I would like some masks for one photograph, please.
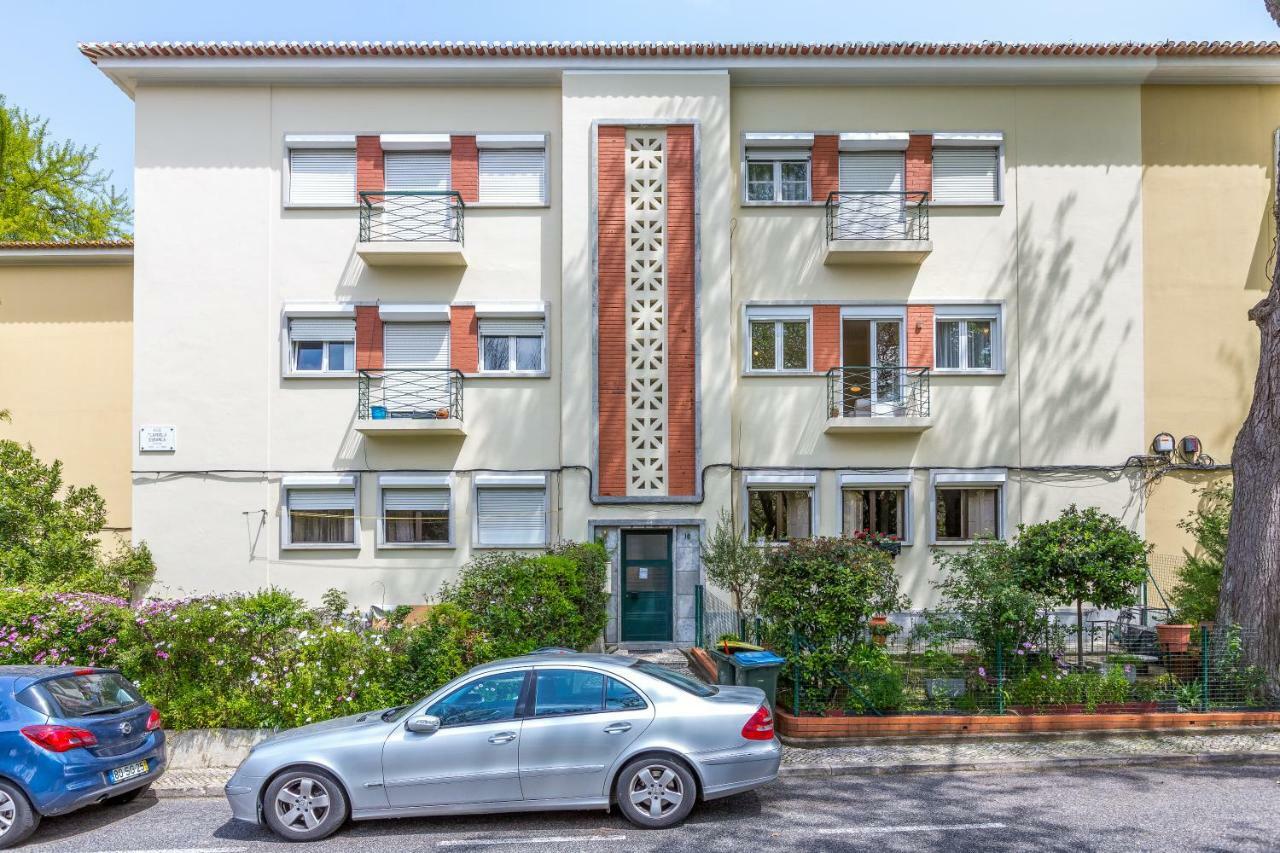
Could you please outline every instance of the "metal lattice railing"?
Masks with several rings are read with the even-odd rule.
[[[825,204],[827,240],[929,240],[928,192],[911,192],[831,192]]]
[[[828,417],[928,417],[930,413],[930,377],[928,368],[897,366],[854,366],[834,367],[827,372],[828,396]]]
[[[399,242],[450,241],[463,243],[465,204],[457,191],[386,191],[360,191],[360,242]]]
[[[705,648],[713,646],[723,638],[729,637],[757,644],[760,640],[760,620],[752,614],[739,614],[730,604],[709,591],[703,585],[696,585],[695,590],[695,629],[698,645]]]
[[[378,420],[404,418],[433,419],[453,418],[463,420],[463,374],[458,370],[443,368],[388,368],[358,371],[358,419],[363,420]]]

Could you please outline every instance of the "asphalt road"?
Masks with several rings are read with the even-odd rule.
[[[232,821],[221,799],[141,799],[123,808],[98,807],[44,822],[26,849],[43,851],[240,853],[283,848],[311,853],[398,851],[518,851],[528,853],[696,850],[700,853],[791,850],[818,851],[943,849],[947,851],[1108,850],[1280,850],[1280,766],[1215,765],[1199,767],[1156,767],[1010,773],[940,773],[782,780],[756,792],[701,805],[681,828],[646,833],[604,812],[377,821],[351,825],[321,844],[298,846],[279,841],[265,830]]]

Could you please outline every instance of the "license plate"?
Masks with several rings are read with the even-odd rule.
[[[117,768],[111,771],[108,775],[109,781],[114,784],[124,781],[146,774],[148,770],[148,764],[145,760]]]

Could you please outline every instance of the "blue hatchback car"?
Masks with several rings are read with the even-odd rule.
[[[142,699],[135,686],[115,669],[35,666],[0,666],[0,849],[18,844],[33,832],[43,816],[60,815],[94,803],[122,804],[133,800],[164,772],[166,761],[164,738],[158,711]]]

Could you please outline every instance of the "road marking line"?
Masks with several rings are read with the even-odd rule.
[[[147,848],[128,850],[106,851],[99,851],[96,853],[243,853],[247,848],[239,847],[197,848],[187,848],[180,848],[151,849]]]
[[[505,845],[557,843],[574,842],[592,842],[619,841],[627,839],[625,834],[616,835],[596,835],[586,836],[576,835],[521,838],[481,839],[450,839],[437,842],[438,847]]]
[[[815,828],[808,830],[818,834],[879,834],[921,832],[943,832],[960,830],[993,829],[1005,828],[1005,824],[996,822],[956,824],[944,825],[911,825],[876,827],[851,827]]]

